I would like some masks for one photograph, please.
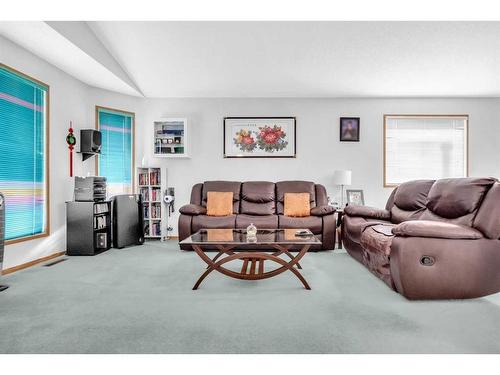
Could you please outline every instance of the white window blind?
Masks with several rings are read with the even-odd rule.
[[[466,177],[467,171],[467,134],[468,116],[392,116],[385,116],[385,185],[396,185],[410,180],[421,179],[433,179],[459,177]]]
[[[0,64],[0,190],[4,195],[6,200],[5,223],[5,239],[18,241],[34,237],[47,235],[49,231],[48,214],[48,179],[47,166],[48,156],[46,150],[47,141],[48,119],[49,87],[44,84]]]
[[[107,178],[107,184],[108,196],[133,193],[133,152],[134,114],[132,113],[115,110],[105,109],[97,106],[97,112],[98,128],[101,132],[102,138],[101,154],[98,160],[98,174]]]

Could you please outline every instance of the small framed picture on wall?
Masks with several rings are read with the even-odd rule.
[[[347,199],[347,203],[350,205],[364,205],[364,199],[363,190],[348,190],[350,189],[346,190]]]
[[[360,142],[360,117],[340,117],[340,142]]]

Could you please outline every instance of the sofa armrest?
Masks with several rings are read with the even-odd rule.
[[[207,211],[205,207],[199,205],[191,204],[190,204],[182,206],[178,211],[182,214],[193,216],[201,215],[205,215]]]
[[[404,237],[395,236],[391,244],[390,267],[390,273],[397,291],[408,299],[452,299],[475,298],[490,294],[500,292],[500,241],[483,238],[475,240],[462,240],[458,241],[440,238]]]
[[[407,221],[399,224],[392,229],[392,233],[397,236],[404,237],[419,237],[434,238],[457,239],[468,239],[473,240],[483,238],[482,233],[471,227],[449,223],[436,221],[418,220],[411,221]]]
[[[323,216],[335,213],[336,209],[334,207],[326,205],[322,205],[322,206],[313,207],[310,211],[310,215],[313,216]]]
[[[391,216],[390,211],[383,209],[374,208],[374,207],[365,206],[349,205],[344,208],[345,213],[350,216],[355,216],[369,218],[384,220],[390,220]]]

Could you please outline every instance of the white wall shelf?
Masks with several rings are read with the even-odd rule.
[[[189,149],[188,126],[186,118],[165,118],[158,121],[154,121],[154,127],[153,131],[154,137],[154,157],[175,158],[189,158]]]

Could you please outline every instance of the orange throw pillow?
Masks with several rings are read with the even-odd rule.
[[[233,192],[207,192],[207,216],[227,216],[233,214]]]
[[[310,193],[285,193],[284,198],[284,215],[294,217],[305,217],[310,216]]]

